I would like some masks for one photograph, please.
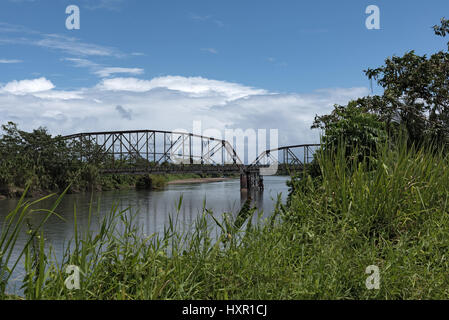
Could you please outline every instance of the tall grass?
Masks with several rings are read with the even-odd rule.
[[[119,210],[115,205],[97,229],[79,229],[75,223],[75,237],[67,247],[61,260],[51,256],[42,237],[26,249],[27,276],[24,280],[25,298],[30,299],[432,299],[449,298],[449,217],[448,213],[449,161],[445,154],[408,148],[404,145],[393,149],[384,147],[373,161],[357,162],[349,160],[341,152],[336,155],[321,153],[319,161],[322,177],[314,179],[306,175],[300,180],[292,180],[293,191],[288,206],[279,202],[271,217],[251,224],[252,209],[247,202],[236,217],[226,213],[219,219],[206,210],[198,216],[191,232],[180,232],[175,214],[162,234],[143,236],[130,210]],[[67,265],[78,265],[82,272],[80,290],[68,290],[64,284]],[[368,275],[364,271],[368,265],[378,265],[381,273],[380,290],[368,290],[364,284]]]
[[[42,227],[45,223],[52,215],[56,215],[55,210],[61,201],[67,189],[56,199],[50,209],[33,209],[34,206],[41,202],[54,196],[54,194],[50,195],[34,201],[25,201],[26,192],[29,191],[27,187],[14,210],[7,215],[4,222],[0,226],[1,227],[0,234],[0,297],[5,296],[6,288],[7,284],[11,277],[14,271],[24,255],[29,258],[29,254],[30,246],[36,238]],[[35,229],[29,229],[29,239],[25,244],[15,259],[11,261],[19,234],[24,231],[25,225],[31,215],[39,215],[37,214],[45,215],[39,224]],[[41,242],[41,246],[40,250],[43,250],[43,243]]]

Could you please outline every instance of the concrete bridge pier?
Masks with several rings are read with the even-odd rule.
[[[240,177],[240,183],[241,191],[260,191],[264,189],[263,181],[263,177],[260,174],[259,170],[256,171],[254,170],[250,171],[248,171],[241,174]]]

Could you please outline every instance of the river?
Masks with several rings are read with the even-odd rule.
[[[53,216],[44,225],[44,235],[47,245],[51,244],[57,257],[61,256],[63,248],[74,235],[74,209],[76,205],[77,225],[87,226],[89,208],[91,203],[96,221],[109,212],[115,203],[122,210],[128,208],[136,214],[136,221],[144,234],[149,235],[162,232],[169,222],[169,215],[178,219],[178,224],[183,227],[184,231],[192,226],[199,214],[203,213],[203,206],[210,210],[219,218],[223,212],[237,213],[246,199],[245,194],[241,194],[239,178],[219,182],[188,184],[171,184],[160,190],[126,190],[103,192],[91,194],[71,194],[65,196],[56,211],[63,219]],[[284,203],[289,192],[286,183],[289,177],[275,176],[266,176],[264,180],[265,190],[257,194],[253,202],[261,216],[268,216],[274,209],[278,193],[282,195],[282,199]],[[0,200],[0,227],[9,212],[17,205],[18,199]],[[23,267],[19,265],[9,286],[8,291],[18,292],[23,271]],[[23,248],[28,238],[24,231],[17,240],[16,248]],[[32,225],[36,226],[44,215],[38,212],[30,221]],[[48,200],[38,207],[48,207],[52,202]],[[177,211],[178,205],[182,195],[182,201],[179,213]],[[93,231],[99,225],[94,222],[92,226]]]

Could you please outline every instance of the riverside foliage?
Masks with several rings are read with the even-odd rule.
[[[251,209],[247,204],[236,219],[228,215],[211,218],[212,213],[205,210],[198,218],[191,232],[181,232],[177,226],[175,213],[163,234],[143,236],[134,220],[130,210],[119,211],[116,207],[111,208],[111,213],[102,220],[97,229],[74,227],[76,236],[66,248],[63,259],[55,259],[38,226],[33,229],[28,246],[19,250],[24,252],[27,274],[23,282],[24,298],[31,299],[372,299],[449,299],[449,281],[447,276],[449,247],[449,158],[443,154],[409,147],[404,143],[394,150],[386,146],[377,151],[378,165],[373,167],[369,161],[358,161],[357,166],[344,156],[343,148],[336,154],[323,152],[318,160],[322,176],[315,179],[305,173],[305,179],[294,181],[289,205],[278,204],[276,209],[266,220],[255,222],[251,219]],[[0,247],[2,253],[7,253],[14,244],[13,230],[22,228],[25,215],[36,213],[23,198],[17,208],[8,218],[8,229],[2,228]],[[67,276],[65,267],[76,264],[83,271],[80,290],[68,290],[64,283]],[[380,268],[381,281],[380,290],[367,290],[365,268],[374,264]],[[6,254],[0,258],[3,270],[15,263],[5,260]],[[51,208],[44,213],[51,214],[57,213],[57,203]],[[14,298],[1,291],[3,298]]]
[[[28,132],[19,129],[17,124],[11,122],[1,126],[3,132],[0,136],[0,196],[11,197],[20,197],[28,185],[28,195],[36,196],[53,192],[61,192],[70,184],[69,193],[88,191],[110,190],[133,187],[140,188],[161,188],[169,181],[178,179],[197,178],[201,176],[192,174],[170,175],[117,175],[113,174],[105,175],[100,173],[101,168],[106,162],[111,160],[110,156],[104,156],[100,159],[95,158],[99,147],[87,141],[67,143],[58,136],[52,137],[44,127]],[[124,160],[115,159],[114,165],[118,167],[122,165],[131,166]],[[140,158],[141,163],[132,165],[153,165]],[[79,160],[82,153],[84,161]]]
[[[102,176],[98,173],[102,162],[90,158],[88,164],[80,162],[81,149],[86,156],[95,154],[94,150],[95,146],[85,143],[81,144],[77,143],[68,144],[58,136],[52,137],[45,128],[36,129],[31,132],[20,130],[15,123],[10,122],[1,126],[3,132],[0,136],[0,194],[9,197],[21,196],[26,186],[29,185],[29,195],[36,195],[57,191],[61,192],[69,185],[71,185],[69,192],[104,189],[108,190],[135,184],[137,178],[117,175]]]
[[[416,56],[412,51],[401,58],[395,57],[386,60],[386,66],[366,72],[370,78],[377,79],[386,92],[381,96],[368,97],[336,108],[331,114],[316,118],[315,126],[324,129],[323,145],[310,168],[291,180],[289,198],[286,204],[278,202],[275,210],[264,220],[252,219],[253,210],[247,201],[236,218],[226,213],[220,218],[207,210],[202,211],[190,232],[181,232],[175,214],[162,234],[144,235],[134,222],[131,209],[120,211],[115,205],[95,229],[74,226],[75,236],[67,246],[62,258],[56,259],[39,226],[29,227],[29,242],[22,248],[15,248],[18,233],[26,227],[27,216],[34,214],[44,214],[43,224],[50,215],[56,214],[62,194],[49,209],[36,209],[40,201],[30,202],[23,197],[3,223],[0,236],[0,297],[6,299],[20,298],[33,299],[449,299],[449,157],[447,151],[449,62],[448,53],[441,52],[428,58]],[[2,157],[24,156],[24,169],[37,177],[52,170],[50,166],[35,167],[29,164],[42,164],[41,151],[27,148],[34,140],[28,139],[21,152],[3,150]],[[23,296],[8,295],[7,284],[21,257],[24,258],[26,274],[23,279]],[[82,271],[80,290],[68,290],[64,283],[67,265],[77,265]],[[365,269],[373,264],[380,269],[380,290],[367,290]],[[20,175],[14,175],[14,162],[3,165],[0,177],[6,181],[20,181]],[[434,28],[437,35],[445,36],[449,31],[449,22],[443,18],[441,25]],[[15,127],[10,123],[10,139],[17,138]],[[14,260],[13,250],[23,253]],[[38,136],[45,140],[45,133],[38,131]],[[71,159],[69,153],[58,161]],[[93,207],[86,214],[92,216]]]

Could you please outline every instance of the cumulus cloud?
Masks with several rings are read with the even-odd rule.
[[[22,94],[33,93],[45,91],[53,89],[55,87],[52,82],[44,78],[39,78],[37,79],[29,80],[13,81],[8,83],[0,89],[2,91],[9,93],[21,95]]]
[[[22,129],[29,130],[42,126],[47,127],[52,134],[68,134],[93,131],[147,129],[172,130],[183,128],[191,133],[194,121],[201,121],[202,130],[215,129],[224,133],[224,129],[279,129],[279,145],[307,143],[315,143],[319,141],[319,132],[310,130],[315,115],[329,113],[334,104],[345,104],[350,100],[369,94],[369,88],[343,88],[323,89],[307,94],[285,93],[277,93],[229,82],[196,77],[167,76],[145,80],[134,78],[121,78],[105,79],[95,86],[74,91],[57,91],[52,82],[44,78],[17,81],[13,81],[0,88],[0,122],[13,121],[19,124]]]
[[[81,91],[64,91],[48,90],[50,91],[39,92],[33,93],[33,96],[43,99],[58,100],[68,100],[83,99],[83,97]]]

